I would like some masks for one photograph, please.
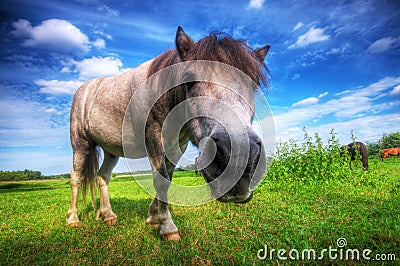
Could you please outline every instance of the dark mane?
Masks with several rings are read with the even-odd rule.
[[[258,58],[254,51],[250,48],[246,42],[242,40],[237,40],[222,33],[214,32],[195,43],[188,53],[186,60],[204,60],[217,61],[234,67],[240,70],[246,74],[255,82],[259,85],[261,83],[267,86],[267,80],[266,73],[268,73],[266,65],[262,62]],[[176,49],[171,49],[163,53],[154,59],[154,61],[150,67],[148,73],[148,77],[159,71],[167,67],[177,63],[182,62]]]

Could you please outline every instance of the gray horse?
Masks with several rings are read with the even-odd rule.
[[[260,138],[251,127],[254,116],[254,93],[259,85],[266,82],[264,59],[269,49],[269,45],[252,51],[245,42],[214,32],[195,43],[179,26],[176,35],[176,49],[171,49],[131,70],[110,78],[97,78],[86,82],[76,92],[71,108],[70,135],[73,152],[73,166],[71,172],[70,186],[72,194],[70,206],[67,215],[67,224],[71,227],[80,227],[77,204],[80,185],[85,196],[86,187],[93,191],[96,180],[100,191],[100,208],[96,217],[108,224],[116,223],[117,217],[111,209],[108,187],[112,172],[120,157],[137,158],[149,157],[153,173],[153,183],[156,195],[149,208],[149,216],[145,221],[154,228],[161,227],[160,234],[168,240],[179,240],[180,235],[168,209],[167,191],[177,162],[166,156],[167,150],[179,158],[190,140],[200,151],[199,161],[200,171],[207,182],[214,198],[222,202],[233,202],[242,203],[250,201],[255,184],[263,177],[266,167],[266,161],[264,147]],[[135,94],[144,83],[164,70],[176,66],[183,66],[187,62],[217,62],[238,70],[251,80],[254,84],[239,82],[237,77],[228,77],[239,88],[235,91],[220,84],[197,77],[187,66],[181,72],[184,81],[167,90],[152,104],[147,97],[158,93],[157,87],[152,94],[154,84],[145,90],[148,94]],[[163,132],[163,125],[168,118],[168,114],[182,103],[194,99],[209,99],[207,105],[198,100],[185,105],[184,112],[197,114],[215,112],[218,118],[196,115],[185,121],[178,131],[178,148],[169,148],[167,143],[172,143]],[[124,132],[126,125],[143,123],[144,131],[139,133],[134,126]],[[104,156],[100,169],[98,169],[98,147],[102,148]],[[234,120],[240,120],[245,132],[239,133]],[[175,71],[161,77],[172,80],[176,78]],[[240,119],[230,119],[223,120],[234,112]],[[212,74],[226,75],[220,71],[210,71],[211,67],[205,67]],[[125,151],[124,139],[130,140]],[[149,108],[149,113],[141,111],[141,108]],[[225,171],[230,166],[237,170]],[[155,85],[162,88],[163,81]],[[223,109],[217,107],[218,103],[222,103]],[[242,155],[243,150],[247,152],[246,156]],[[138,104],[132,104],[132,99]],[[139,139],[143,137],[143,144]]]

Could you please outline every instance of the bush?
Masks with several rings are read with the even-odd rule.
[[[351,166],[350,156],[346,151],[342,156],[339,141],[336,137],[336,133],[332,129],[327,145],[324,145],[320,136],[316,133],[314,139],[309,135],[307,131],[303,128],[304,136],[304,141],[299,144],[294,140],[290,140],[287,142],[281,142],[277,144],[276,153],[269,168],[267,175],[267,179],[278,180],[309,182],[314,182],[344,179],[354,176],[354,174],[363,175],[364,171],[359,160]],[[352,140],[355,140],[354,135]]]
[[[43,177],[40,171],[35,171],[26,169],[22,171],[0,171],[0,181],[6,181],[23,180],[27,180],[42,179]]]
[[[383,149],[389,148],[400,147],[400,131],[399,131],[388,134],[383,134],[383,135],[378,141],[374,142],[367,142],[366,144],[368,151],[369,155],[373,157],[380,157],[380,151]]]

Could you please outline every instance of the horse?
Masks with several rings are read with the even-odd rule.
[[[348,152],[350,155],[352,161],[356,160],[357,153],[361,156],[361,160],[364,168],[366,170],[368,170],[368,152],[367,148],[365,144],[361,142],[353,142],[346,145],[343,145],[341,148],[341,157],[344,153]]]
[[[387,157],[389,155],[400,157],[400,147],[397,147],[393,148],[387,148],[382,150],[381,153],[382,161],[384,161]]]
[[[255,183],[260,181],[266,171],[266,157],[262,140],[251,127],[255,112],[254,98],[255,92],[262,84],[267,85],[267,76],[268,70],[264,61],[270,46],[268,45],[253,50],[245,41],[235,39],[226,34],[213,32],[196,42],[179,26],[175,36],[175,47],[132,69],[112,77],[95,78],[84,83],[76,92],[72,102],[70,114],[70,139],[73,152],[73,163],[70,177],[71,199],[67,215],[67,225],[71,227],[80,227],[77,204],[80,190],[84,198],[89,187],[94,204],[93,190],[97,186],[99,190],[100,207],[95,218],[107,224],[117,223],[117,217],[111,207],[108,188],[113,169],[121,156],[134,159],[148,157],[151,165],[155,195],[150,204],[146,221],[152,228],[159,228],[162,239],[179,240],[181,236],[168,208],[168,200],[167,193],[177,161],[185,150],[189,141],[199,148],[200,155],[198,160],[201,173],[207,183],[213,198],[221,202],[245,203],[252,199]],[[200,70],[207,72],[210,77],[218,76],[232,82],[235,90],[197,75]],[[186,106],[176,113],[190,114],[178,127],[173,126],[174,119],[169,119],[168,115],[176,110],[183,102]],[[217,63],[235,71],[229,73],[216,67]],[[99,156],[100,148],[103,152],[103,160],[99,169]],[[170,133],[166,134],[163,130],[170,125]],[[169,81],[174,86],[170,88],[164,88]],[[248,79],[243,82],[239,72]],[[141,88],[149,80],[151,85]],[[239,120],[241,128],[237,126]]]
[[[198,172],[199,166],[199,157],[196,157],[195,160],[195,168],[194,172],[195,170],[195,174],[197,177],[199,170]]]

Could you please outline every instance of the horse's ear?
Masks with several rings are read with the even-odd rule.
[[[178,53],[182,60],[183,61],[185,61],[187,54],[190,49],[194,44],[193,40],[183,31],[182,27],[179,26],[177,30],[176,37],[176,46]]]
[[[258,59],[262,62],[263,62],[270,48],[270,45],[266,45],[266,46],[259,48],[254,51]]]

